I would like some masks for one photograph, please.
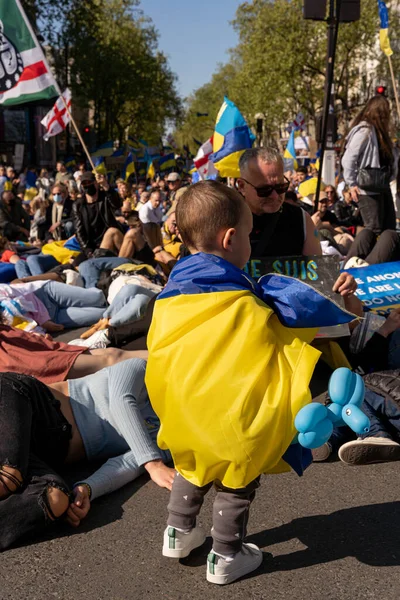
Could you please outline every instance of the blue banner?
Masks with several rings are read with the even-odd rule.
[[[367,307],[373,312],[380,315],[385,316],[393,309],[400,307],[400,261],[395,262],[385,263],[360,268],[348,269],[346,271],[353,275],[357,282],[358,286],[356,294],[363,303]]]

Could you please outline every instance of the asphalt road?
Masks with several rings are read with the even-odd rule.
[[[247,578],[224,588],[209,584],[205,580],[206,557],[211,545],[211,539],[189,558],[179,562],[161,556],[162,535],[165,526],[168,492],[159,488],[144,476],[113,494],[95,501],[85,523],[76,531],[64,525],[33,543],[9,550],[0,555],[0,600],[45,600],[49,599],[76,600],[137,600],[141,599],[190,600],[238,599],[253,600],[338,600],[357,599],[398,600],[400,596],[400,524],[399,463],[352,468],[337,462],[313,465],[301,479],[294,474],[264,477],[251,511],[248,540],[257,544],[266,552],[262,567]],[[206,499],[199,521],[209,532],[211,525],[212,492]],[[68,474],[71,481],[84,474],[84,470]]]

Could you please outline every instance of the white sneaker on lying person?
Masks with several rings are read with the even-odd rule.
[[[369,263],[364,260],[363,259],[356,256],[349,258],[344,267],[344,269],[357,268],[369,266]]]
[[[84,288],[84,283],[83,279],[80,274],[76,271],[72,269],[67,269],[63,272],[66,278],[66,284]]]
[[[338,455],[340,460],[346,464],[351,465],[362,465],[400,460],[400,444],[394,441],[390,438],[382,437],[372,437],[360,438],[343,444],[339,449]]]
[[[88,338],[86,339],[82,339],[78,338],[67,343],[70,345],[73,345],[85,347],[89,349],[100,349],[108,347],[111,343],[108,337],[108,328],[103,330],[97,331]]]

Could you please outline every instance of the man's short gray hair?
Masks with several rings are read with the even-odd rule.
[[[255,147],[246,150],[241,156],[239,162],[239,167],[241,173],[245,172],[248,168],[250,162],[259,160],[264,163],[268,164],[273,163],[279,163],[283,166],[284,165],[282,157],[279,152],[275,148],[269,147]]]

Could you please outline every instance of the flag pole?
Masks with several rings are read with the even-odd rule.
[[[58,83],[53,74],[54,86],[56,91],[61,97],[67,113],[70,118],[78,137],[83,148],[85,152],[89,162],[93,170],[95,170],[95,167],[89,153],[86,145],[84,142],[76,124],[62,94]],[[52,73],[46,57],[29,20],[25,13],[20,0],[15,0],[18,8],[28,30],[37,47],[41,50],[42,56],[42,60],[45,65],[47,69],[48,73]]]
[[[392,81],[393,88],[394,92],[397,110],[399,120],[400,122],[400,107],[398,94],[397,89],[396,82],[394,74],[393,67],[390,55],[387,55]]]
[[[77,126],[77,125],[67,104],[63,95],[62,93],[61,96],[64,106],[74,128],[77,135],[86,155],[89,162],[93,170],[95,170],[95,167],[86,145]]]

